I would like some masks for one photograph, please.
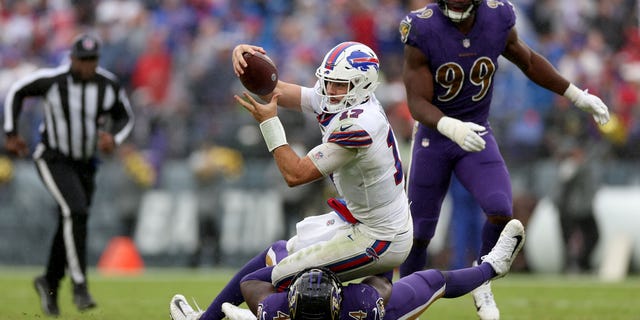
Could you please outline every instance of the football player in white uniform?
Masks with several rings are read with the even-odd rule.
[[[326,214],[307,218],[297,224],[297,234],[285,244],[289,255],[273,267],[263,269],[265,260],[269,258],[269,251],[262,252],[243,267],[215,299],[206,311],[183,317],[177,304],[172,309],[173,319],[223,319],[221,304],[227,302],[238,305],[243,302],[239,284],[244,276],[271,280],[275,290],[285,290],[298,272],[310,267],[323,267],[332,270],[343,282],[371,275],[383,275],[391,280],[393,269],[405,261],[412,244],[412,227],[407,197],[405,193],[402,167],[393,131],[380,104],[373,93],[378,84],[379,61],[375,53],[368,46],[355,42],[343,42],[329,51],[316,72],[318,80],[313,88],[280,81],[272,93],[260,97],[265,103],[261,103],[245,92],[243,97],[235,96],[236,100],[253,115],[259,124],[265,141],[288,185],[296,186],[328,177],[334,182],[340,198],[329,199],[328,203],[334,210]],[[277,105],[287,108],[312,113],[317,117],[323,136],[322,143],[301,157],[288,145],[283,127],[277,115]],[[263,48],[251,45],[237,45],[231,55],[235,72],[240,76],[246,64],[242,53],[266,53]]]

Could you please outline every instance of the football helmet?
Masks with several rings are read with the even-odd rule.
[[[444,0],[438,0],[437,3],[440,8],[444,14],[446,16],[451,20],[456,23],[458,23],[470,17],[473,12],[477,9],[480,4],[482,0],[468,0],[464,1]]]
[[[323,97],[323,111],[329,113],[336,113],[352,106],[358,105],[366,101],[375,90],[378,84],[379,60],[374,51],[366,45],[356,42],[344,42],[337,45],[326,54],[321,64],[316,71],[316,76],[320,82],[316,86],[316,93]],[[348,84],[348,89],[346,94],[342,95],[331,95],[327,90],[327,84],[331,82],[343,83]],[[340,98],[340,102],[335,102],[336,98]]]
[[[295,276],[289,288],[288,299],[291,320],[338,320],[340,314],[341,294],[342,284],[335,274],[330,270],[323,268],[311,268],[302,271]]]

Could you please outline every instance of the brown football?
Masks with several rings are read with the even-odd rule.
[[[246,52],[242,55],[247,63],[247,67],[244,68],[244,73],[239,76],[240,80],[246,89],[255,94],[260,95],[267,95],[273,91],[278,81],[278,71],[273,61],[268,56],[258,52],[254,54]]]

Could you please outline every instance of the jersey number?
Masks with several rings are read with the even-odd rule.
[[[435,71],[435,82],[446,89],[445,93],[437,97],[438,101],[446,102],[451,100],[458,96],[462,89],[465,78],[465,73],[462,67],[456,63],[451,62],[442,65]],[[496,70],[496,67],[492,60],[487,57],[481,57],[476,60],[472,66],[469,75],[469,81],[475,86],[479,88],[478,92],[472,96],[472,101],[479,101],[485,97],[490,88],[493,76]]]
[[[398,185],[403,182],[403,174],[401,160],[400,160],[395,140],[393,133],[391,129],[389,129],[387,139],[387,144],[392,150],[396,171],[394,175],[395,184]]]
[[[395,184],[398,185],[403,182],[403,174],[401,161],[399,155],[391,127],[388,132],[387,139],[387,145],[392,149],[392,153],[394,158],[394,165],[396,169],[394,176]],[[339,120],[343,120],[347,118],[358,118],[359,115],[365,111],[362,109],[352,109],[343,112],[340,116]]]

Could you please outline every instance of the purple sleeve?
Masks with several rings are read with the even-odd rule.
[[[342,291],[342,299],[340,315],[340,319],[380,320],[384,318],[385,311],[384,306],[384,302],[377,291],[372,287],[366,284],[350,284],[344,287]]]
[[[288,298],[288,292],[281,292],[279,293],[271,294],[261,302],[258,306],[257,315],[258,315],[257,320],[262,320],[289,319]]]

